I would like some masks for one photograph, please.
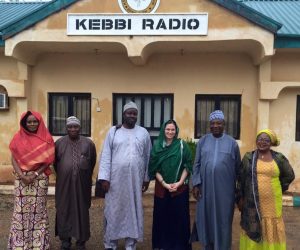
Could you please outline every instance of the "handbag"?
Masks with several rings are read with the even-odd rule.
[[[95,197],[101,198],[105,198],[105,196],[106,192],[103,189],[101,184],[101,180],[98,180],[98,174],[96,178],[95,191]],[[117,129],[121,128],[122,125],[117,125],[115,129],[112,141],[111,148],[111,154],[112,154],[113,144],[114,139]],[[112,155],[111,156],[111,161],[112,159]]]
[[[101,182],[101,180],[98,180],[98,174],[96,178],[95,191],[95,197],[101,198],[105,198],[105,192],[102,187]]]

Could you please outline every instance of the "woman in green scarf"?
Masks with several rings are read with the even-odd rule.
[[[155,188],[153,217],[152,240],[152,249],[177,250],[187,250],[191,249],[191,245],[189,244],[190,232],[189,197],[188,177],[192,172],[192,157],[191,152],[187,144],[182,139],[178,138],[179,128],[174,120],[169,120],[162,125],[159,136],[152,149],[149,166],[149,174],[151,179],[156,179]]]

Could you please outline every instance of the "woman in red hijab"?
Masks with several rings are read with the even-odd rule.
[[[15,182],[15,198],[14,209],[8,244],[8,249],[38,249],[43,250],[50,249],[49,240],[50,242],[49,231],[49,226],[46,205],[46,199],[48,188],[48,179],[51,172],[49,166],[54,160],[54,142],[44,123],[43,119],[39,113],[32,111],[28,111],[21,115],[20,125],[20,129],[13,138],[9,146],[12,154],[12,162],[16,179]]]

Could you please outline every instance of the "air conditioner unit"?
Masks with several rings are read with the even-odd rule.
[[[8,109],[8,95],[4,93],[0,93],[0,109]]]

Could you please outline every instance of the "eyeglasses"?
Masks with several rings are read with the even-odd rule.
[[[260,142],[271,143],[271,140],[268,138],[259,138],[258,137],[257,142]]]

